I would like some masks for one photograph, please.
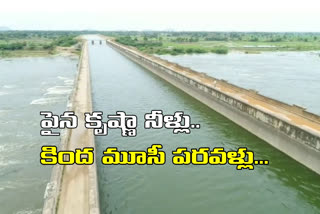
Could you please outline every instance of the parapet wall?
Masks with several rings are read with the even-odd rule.
[[[320,174],[320,116],[308,112],[298,106],[292,106],[274,99],[263,96],[252,90],[248,90],[231,84],[226,81],[217,79],[170,62],[160,59],[157,57],[144,54],[136,50],[117,43],[108,39],[108,43],[132,60],[156,74],[213,109],[249,131],[291,157],[319,174]]]

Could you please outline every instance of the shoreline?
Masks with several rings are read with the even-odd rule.
[[[58,56],[79,58],[81,51],[82,50],[78,50],[74,47],[69,48],[63,47],[56,47],[55,50],[51,51],[45,50],[20,50],[8,51],[4,51],[0,50],[0,60],[3,59],[26,58],[35,57],[54,57]],[[81,44],[79,43],[78,43],[79,45]]]
[[[173,56],[192,55],[201,55],[208,54],[223,55],[221,56],[227,55],[231,53],[248,54],[254,54],[273,53],[313,53],[319,56],[320,58],[320,49],[314,50],[295,50],[297,49],[292,50],[288,49],[284,50],[278,50],[280,49],[274,50],[262,49],[258,49],[258,50],[253,48],[251,49],[233,49],[233,48],[228,50],[228,53],[225,54],[221,54],[212,52],[209,50],[207,52],[199,53],[182,53],[174,54],[169,52],[167,53],[161,54],[154,52],[155,53],[150,53],[143,51],[140,52],[142,52],[146,54],[155,55],[160,55],[158,56],[167,55]],[[137,50],[140,51],[140,50],[138,48]],[[131,47],[134,48],[136,47]]]

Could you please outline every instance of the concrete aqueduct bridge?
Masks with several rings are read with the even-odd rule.
[[[133,61],[144,67],[148,70],[162,78],[176,87],[205,104],[211,108],[265,141],[276,148],[320,175],[320,116],[308,112],[304,109],[295,105],[292,106],[282,102],[259,94],[255,91],[245,89],[229,83],[227,81],[213,78],[206,75],[156,57],[144,54],[134,48],[125,46],[107,38],[107,42],[115,49]]]
[[[203,103],[273,146],[317,173],[320,174],[320,116],[307,112],[299,106],[291,105],[263,96],[252,90],[248,90],[231,84],[226,81],[217,79],[156,57],[144,54],[135,49],[120,44],[110,39],[106,39],[109,45],[127,57]],[[42,214],[68,214],[72,213],[83,214],[100,214],[96,160],[93,165],[57,165],[53,167],[51,179],[47,186]],[[68,129],[63,132],[59,150],[75,150],[76,148],[91,147],[96,148],[92,130],[84,129],[84,113],[92,111],[91,85],[88,46],[86,41],[84,41],[73,91],[70,100],[69,111],[74,111],[78,118],[78,127],[72,130]]]
[[[96,162],[92,165],[54,165],[52,172],[51,179],[47,186],[42,214],[53,214],[57,213],[62,214],[70,214],[74,213],[81,214],[100,214],[99,204],[98,183],[97,177]],[[81,55],[78,67],[78,71],[70,101],[69,111],[74,111],[78,118],[78,127],[75,129],[66,129],[61,138],[61,144],[58,150],[70,150],[74,151],[77,148],[91,147],[95,148],[95,143],[92,130],[85,129],[84,124],[84,112],[92,112],[91,84],[88,51],[88,46],[86,41],[83,42]]]

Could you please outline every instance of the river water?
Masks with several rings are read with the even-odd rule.
[[[320,54],[316,52],[263,52],[260,54],[245,54],[238,52],[232,52],[226,55],[211,54],[189,55],[181,55],[177,56],[167,55],[159,56],[162,58],[193,69],[197,71],[206,73],[211,76],[221,79],[224,79],[232,83],[245,88],[254,89],[258,91],[262,94],[285,102],[291,104],[296,104],[305,107],[312,112],[320,115],[320,86],[319,82],[320,78]]]
[[[138,123],[137,136],[132,138],[120,137],[120,130],[110,130],[108,136],[96,138],[101,214],[141,214],[174,213],[178,214],[211,213],[289,213],[320,213],[320,181],[319,176],[272,147],[266,143],[173,86],[134,63],[106,45],[90,44],[89,48],[92,80],[94,110],[103,111],[105,116],[120,110],[139,116]],[[254,152],[257,159],[270,160],[270,166],[257,166],[251,171],[247,170],[237,171],[234,166],[176,166],[171,164],[171,151],[183,146],[191,148],[223,146],[227,150],[234,150],[244,145]],[[167,155],[167,163],[162,166],[110,166],[102,165],[100,160],[103,152],[107,147],[116,147],[120,150],[145,150],[152,144],[162,144]],[[173,135],[172,131],[164,129],[152,130],[143,130],[144,114],[154,109],[161,109],[166,114],[172,114],[176,111],[182,110],[191,116],[193,123],[201,124],[201,129],[193,130],[190,135]]]
[[[41,145],[57,145],[60,141],[59,137],[40,137],[40,117],[39,112],[48,110],[60,115],[66,108],[68,95],[69,95],[73,85],[73,79],[75,74],[77,61],[73,59],[60,57],[54,57],[50,58],[36,58],[0,59],[0,214],[29,214],[40,213],[43,205],[43,198],[46,185],[49,180],[51,172],[51,167],[40,165],[40,155]]]

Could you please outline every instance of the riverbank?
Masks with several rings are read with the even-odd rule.
[[[12,58],[31,57],[41,57],[58,56],[62,56],[79,57],[80,53],[80,43],[76,45],[71,47],[57,47],[53,50],[4,50],[0,50],[0,59],[7,58]]]
[[[222,54],[227,54],[230,52],[241,52],[247,54],[259,54],[262,52],[277,52],[300,51],[319,51],[320,47],[319,43],[293,42],[280,42],[276,43],[272,42],[231,42],[213,41],[191,42],[185,43],[169,42],[165,42],[158,45],[155,43],[147,43],[139,45],[135,44],[129,43],[124,42],[118,39],[116,41],[122,44],[131,46],[137,48],[138,50],[148,54],[166,55],[167,54],[172,55],[195,54],[211,53]]]
[[[316,51],[320,50],[320,43],[312,41],[313,42],[305,42],[301,41],[291,42],[259,42],[237,41],[201,41],[197,42],[186,43],[168,42],[164,42],[162,47],[166,49],[169,48],[179,48],[183,49],[187,53],[188,48],[192,48],[196,49],[201,50],[205,53],[214,52],[213,50],[216,48],[223,47],[231,51],[238,51],[249,54],[252,53],[268,52],[279,51],[283,52],[288,51]]]
[[[134,47],[147,54],[155,54],[159,55],[168,54],[172,55],[209,53],[224,54],[234,51],[239,51],[248,54],[257,54],[261,52],[272,51],[316,51],[320,50],[320,33],[282,33],[272,32],[268,33],[262,32],[151,32],[139,32],[116,32],[106,33],[104,34],[115,39],[115,41],[128,46]]]
[[[77,38],[75,33],[69,32],[56,32],[36,31],[32,32],[14,31],[10,31],[1,33],[0,34],[0,58],[8,58],[31,57],[41,57],[59,55],[65,56],[66,55],[72,55],[77,56],[80,54],[81,46],[81,41]]]

